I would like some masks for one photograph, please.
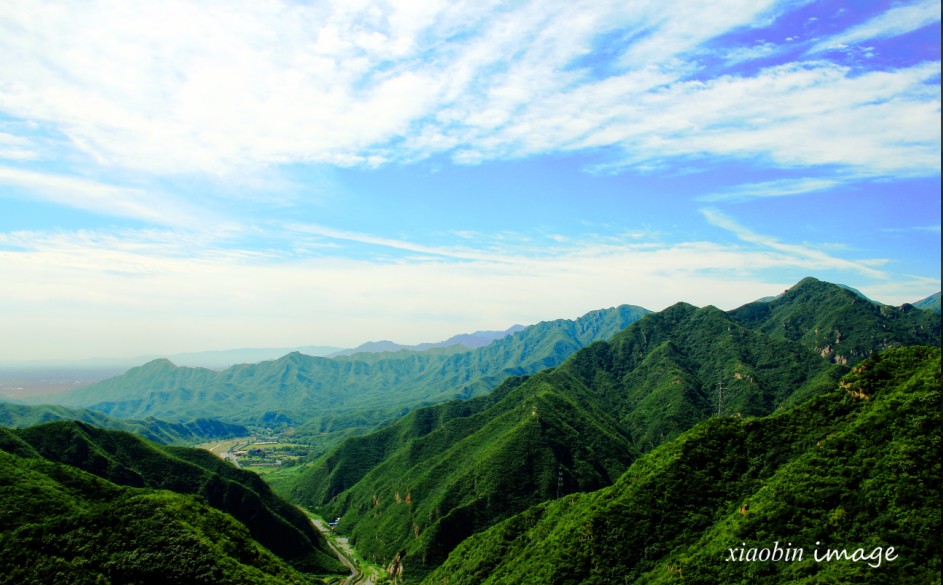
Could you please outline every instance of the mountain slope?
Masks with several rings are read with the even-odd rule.
[[[921,344],[940,337],[940,319],[927,312],[914,310],[913,304],[894,307],[870,301],[855,291],[811,278],[807,278],[770,302],[751,303],[731,312],[731,316],[740,323],[763,332],[774,338],[798,341],[835,363],[853,363],[866,357],[872,352],[895,346]]]
[[[143,420],[131,420],[114,418],[93,410],[68,408],[60,406],[30,406],[0,402],[0,426],[11,427],[26,427],[57,420],[78,420],[100,428],[127,431],[160,444],[169,445],[176,444],[183,445],[209,441],[215,439],[249,435],[249,431],[243,426],[207,419],[199,419],[184,423],[173,423],[150,418]]]
[[[913,303],[913,306],[925,310],[929,310],[939,314],[941,313],[941,293],[938,292],[919,301]]]
[[[277,584],[300,584],[313,582],[254,541],[240,523],[196,498],[167,491],[123,487],[68,466],[56,464],[27,453],[12,453],[11,439],[7,431],[0,429],[0,472],[0,507],[4,518],[0,534],[0,584],[79,583],[110,583]]]
[[[595,489],[611,482],[640,452],[682,432],[714,411],[711,390],[725,368],[741,371],[751,382],[729,392],[727,409],[766,414],[796,380],[780,370],[799,368],[806,382],[828,367],[822,359],[792,342],[775,342],[760,334],[752,334],[715,309],[679,305],[656,315],[649,315],[606,342],[598,342],[578,352],[560,367],[500,387],[493,395],[466,403],[464,413],[447,404],[422,410],[371,436],[349,440],[298,478],[290,497],[327,515],[344,517],[345,531],[356,541],[360,550],[380,563],[398,556],[408,576],[420,575],[434,566],[464,537],[531,505],[555,497],[559,486],[563,493]],[[765,363],[751,358],[759,346],[768,355],[796,355],[771,373],[764,370]],[[421,419],[437,420],[425,434],[414,430]],[[411,495],[408,507],[397,501],[398,496]],[[370,538],[382,533],[382,542]],[[601,468],[606,473],[588,473]]]
[[[636,462],[612,487],[537,506],[465,541],[424,583],[442,585],[518,583],[593,584],[627,583],[840,582],[925,583],[939,581],[941,519],[940,475],[941,408],[939,348],[913,347],[889,350],[861,364],[830,392],[789,410],[764,418],[714,417]],[[739,561],[740,548],[747,559],[750,549],[775,548],[792,550],[793,560],[776,562],[751,561]],[[867,559],[815,562],[815,551],[823,555],[828,548],[853,552],[860,547]]]
[[[346,482],[357,480],[352,489],[339,492],[327,506],[316,506],[329,515],[343,516],[344,532],[357,539],[359,551],[380,561],[390,561],[401,549],[413,571],[440,563],[454,546],[471,533],[538,502],[555,496],[558,490],[592,490],[609,484],[625,469],[633,450],[613,417],[601,405],[596,397],[567,373],[548,370],[523,381],[514,380],[497,390],[506,396],[479,412],[465,417],[445,418],[430,432],[409,440],[364,474],[337,467],[356,463],[364,443],[353,439],[336,461],[311,469],[299,483],[324,477],[318,488],[324,498],[341,489]],[[305,487],[295,492],[295,498],[312,506],[323,502],[307,497]]]
[[[394,560],[412,580],[434,567],[446,552],[468,535],[536,502],[564,493],[594,488],[641,454],[679,435],[712,415],[760,416],[828,390],[848,366],[827,360],[799,336],[795,340],[763,332],[786,310],[811,327],[837,311],[839,318],[859,319],[855,306],[864,301],[838,286],[804,280],[775,311],[743,323],[742,315],[682,303],[639,320],[607,341],[590,344],[553,370],[508,382],[489,396],[457,405],[452,402],[419,411],[376,433],[347,441],[306,470],[285,494],[328,515],[344,517],[344,528],[363,552],[382,564]],[[876,336],[897,313],[877,311],[870,329],[855,329],[862,341],[875,340],[874,350],[895,342],[893,335]],[[939,344],[939,332],[923,319],[912,323],[928,342]],[[559,449],[559,445],[585,440],[592,449]],[[529,415],[540,421],[541,433],[527,434]],[[397,493],[410,493],[410,506],[396,508]],[[585,481],[582,470],[607,469]],[[469,481],[499,476],[506,481]],[[614,452],[595,445],[616,446]]]
[[[222,372],[196,368],[180,368],[165,360],[156,360],[117,377],[62,395],[60,404],[85,407],[123,418],[157,417],[173,421],[186,421],[200,416],[244,424],[276,425],[307,423],[310,435],[371,427],[416,407],[455,398],[468,398],[488,392],[508,376],[530,373],[558,364],[574,351],[595,340],[608,337],[647,312],[637,307],[626,306],[592,312],[574,321],[562,320],[537,324],[478,349],[459,353],[441,349],[421,353],[404,351],[387,354],[363,354],[332,359],[314,357],[293,353],[274,361],[236,366]]]
[[[316,573],[332,572],[340,568],[322,537],[299,510],[276,496],[255,474],[237,469],[202,450],[178,447],[161,447],[124,432],[103,430],[80,422],[59,421],[22,429],[6,431],[6,436],[15,438],[14,449],[19,456],[35,454],[35,458],[84,471],[116,485],[155,490],[170,490],[179,494],[199,495],[211,506],[230,515],[243,524],[254,539],[300,571]]]

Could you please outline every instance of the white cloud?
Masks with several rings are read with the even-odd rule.
[[[827,253],[824,246],[818,246],[784,243],[773,237],[757,233],[740,224],[725,214],[715,209],[705,207],[701,212],[711,225],[729,231],[742,241],[781,253],[781,266],[791,265],[811,271],[834,270],[853,272],[870,279],[885,280],[889,279],[889,274],[874,267],[888,263],[886,259],[850,260],[834,256]]]
[[[578,315],[590,310],[630,302],[655,310],[682,300],[701,306],[711,304],[727,309],[779,291],[794,283],[767,280],[771,270],[790,270],[802,276],[835,269],[848,278],[842,281],[868,292],[881,286],[879,300],[904,301],[923,297],[927,282],[891,280],[867,261],[849,261],[813,248],[786,244],[754,233],[715,211],[704,214],[714,224],[733,232],[742,242],[730,245],[699,241],[667,243],[630,234],[622,239],[583,236],[544,246],[551,238],[535,240],[507,233],[499,249],[489,250],[496,238],[483,234],[469,234],[465,252],[315,227],[316,234],[418,252],[395,260],[360,259],[324,254],[297,257],[286,253],[247,251],[227,241],[179,230],[146,230],[59,232],[20,232],[0,234],[0,263],[4,268],[4,286],[0,288],[0,315],[9,334],[0,338],[0,353],[10,360],[43,357],[77,358],[92,355],[137,355],[245,346],[323,344],[353,346],[369,339],[390,338],[406,343],[443,339],[455,333]],[[95,334],[83,343],[76,336]]]
[[[45,200],[71,207],[108,215],[142,220],[163,226],[191,227],[205,226],[208,220],[206,211],[191,204],[161,193],[152,193],[142,189],[110,185],[87,179],[0,166],[0,184],[6,184],[25,189],[31,197]]]
[[[786,179],[754,183],[743,184],[721,190],[696,197],[696,201],[711,202],[737,202],[765,198],[802,195],[831,189],[843,183],[835,179],[819,178],[799,178],[797,179]]]
[[[908,4],[895,6],[875,17],[865,22],[819,42],[810,49],[809,53],[816,53],[836,49],[841,49],[854,44],[874,39],[900,36],[941,20],[941,2],[937,0],[924,0]]]
[[[650,168],[675,157],[714,156],[761,159],[772,165],[800,166],[834,164],[883,173],[933,174],[939,167],[938,63],[862,75],[816,61],[767,69],[749,77],[698,78],[697,55],[707,43],[732,31],[766,25],[790,4],[741,0],[687,2],[683,11],[669,3],[530,2],[521,4],[428,2],[303,4],[242,2],[89,3],[44,5],[18,0],[0,6],[0,51],[5,63],[0,89],[0,110],[18,118],[39,120],[68,138],[72,149],[100,163],[153,172],[233,173],[264,166],[300,162],[371,166],[447,154],[462,163],[600,148],[622,150],[621,165]],[[598,72],[599,52],[613,52]]]
[[[4,159],[20,161],[32,160],[38,158],[39,156],[33,144],[29,140],[24,137],[11,134],[0,131],[0,159]]]
[[[488,259],[496,262],[496,257],[492,255],[484,256],[480,253],[470,249],[437,247],[417,244],[407,241],[342,230],[311,224],[285,224],[280,227],[284,231],[330,239],[348,241],[380,247],[419,253],[424,255],[439,256],[460,260],[477,260]]]
[[[729,65],[747,61],[765,58],[775,55],[783,50],[782,46],[769,42],[763,42],[751,46],[743,47],[739,47],[729,50],[725,55],[725,59]],[[785,41],[792,41],[797,39],[790,37]]]

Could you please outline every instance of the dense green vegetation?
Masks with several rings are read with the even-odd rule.
[[[699,309],[682,303],[641,319],[606,342],[597,342],[578,352],[559,367],[528,377],[509,380],[489,396],[420,409],[379,432],[348,440],[299,475],[291,486],[280,485],[285,495],[328,516],[343,516],[342,530],[353,538],[359,549],[375,562],[401,564],[408,579],[414,581],[439,564],[464,538],[540,502],[576,491],[589,491],[611,483],[641,453],[647,452],[712,416],[761,416],[825,392],[866,352],[897,344],[894,332],[902,332],[903,341],[939,344],[939,317],[926,311],[883,309],[842,288],[809,279],[773,302],[751,304],[728,314],[712,307]],[[818,348],[816,335],[777,335],[786,315],[801,328],[849,331],[840,342],[856,349],[840,360]]]
[[[926,310],[930,310],[939,314],[941,313],[941,293],[938,292],[928,297],[912,304],[914,307]]]
[[[155,419],[151,417],[141,420],[115,418],[93,410],[49,405],[33,406],[0,402],[0,426],[9,427],[27,427],[57,420],[78,420],[101,428],[127,431],[160,444],[171,445],[190,445],[215,439],[249,435],[249,431],[244,426],[211,419],[198,419],[183,423],[176,423]]]
[[[680,303],[653,315],[629,306],[534,326],[471,352],[453,348],[366,354],[329,359],[295,355],[218,372],[157,361],[69,396],[97,410],[0,405],[0,424],[29,427],[0,431],[0,583],[75,582],[309,583],[344,571],[303,513],[279,497],[255,474],[237,469],[205,451],[160,445],[104,426],[118,427],[169,444],[246,429],[196,417],[205,416],[284,429],[292,441],[323,446],[364,429],[380,429],[350,438],[313,461],[274,474],[279,493],[327,517],[342,517],[337,533],[351,537],[359,552],[411,583],[569,583],[940,582],[940,317],[931,310],[879,305],[848,289],[808,278],[777,297],[727,312]],[[738,560],[775,548],[805,555],[802,561]],[[814,561],[815,549],[861,551],[855,560]],[[159,413],[178,422],[116,419],[101,413],[143,417]],[[46,420],[83,417],[84,422]]]
[[[861,363],[829,392],[765,418],[715,416],[638,460],[614,485],[591,494],[575,495],[535,507],[463,542],[442,566],[428,576],[423,583],[442,585],[518,583],[591,584],[636,583],[932,583],[940,581],[941,485],[941,388],[939,347],[910,347],[888,350]],[[828,549],[848,552],[851,558],[822,560]],[[770,560],[777,546],[782,550],[780,561]]]
[[[596,340],[607,338],[648,312],[632,305],[592,312],[576,320],[560,320],[536,324],[473,351],[456,351],[456,347],[417,352],[365,353],[329,359],[293,353],[274,361],[235,366],[222,372],[199,368],[178,367],[166,360],[156,360],[119,376],[66,394],[59,401],[66,406],[86,407],[121,418],[157,417],[173,421],[188,421],[196,417],[213,418],[235,423],[278,428],[296,426],[293,440],[329,444],[349,435],[366,432],[415,408],[456,398],[465,399],[488,393],[508,376],[527,374],[557,365],[576,350]]]
[[[869,300],[850,289],[808,278],[769,302],[748,304],[730,313],[732,317],[746,326],[754,328],[776,339],[788,339],[798,341],[835,363],[851,363],[867,357],[871,352],[895,346],[920,344],[939,338],[941,325],[939,317],[908,304],[898,307],[883,305]],[[802,308],[813,304],[817,307],[815,311],[808,311]]]
[[[10,518],[0,535],[0,550],[7,575],[21,575],[15,582],[94,582],[99,575],[113,582],[302,582],[310,575],[344,572],[303,512],[279,498],[254,474],[236,469],[205,451],[181,447],[163,447],[124,432],[99,429],[83,423],[62,421],[22,429],[0,430],[0,455],[4,464],[0,477],[0,510]],[[49,566],[64,574],[64,578],[47,579]]]

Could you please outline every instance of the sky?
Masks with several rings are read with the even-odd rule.
[[[141,2],[4,0],[0,13],[0,362],[118,357],[251,347],[326,345],[349,348],[368,340],[437,341],[458,333],[578,316],[595,309],[630,303],[657,311],[680,301],[728,310],[787,288],[807,276],[852,286],[874,300],[898,306],[940,291],[941,32],[939,0],[901,2],[766,0],[460,2],[433,0],[306,2],[216,0]]]

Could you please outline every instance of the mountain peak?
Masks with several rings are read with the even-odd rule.
[[[730,316],[744,326],[757,329],[775,338],[797,341],[837,363],[853,363],[888,346],[932,344],[939,338],[940,322],[919,311],[905,311],[873,301],[851,287],[825,282],[810,277],[804,279],[771,301],[750,303],[729,312]]]
[[[179,367],[170,360],[166,358],[157,358],[146,363],[132,370],[141,371],[161,371],[171,369],[175,369]]]
[[[849,292],[871,303],[876,303],[858,290],[850,286],[839,283],[832,283],[820,280],[810,276],[804,278],[792,287],[786,290],[783,295],[792,294],[808,293],[812,291],[825,291],[838,289]]]

